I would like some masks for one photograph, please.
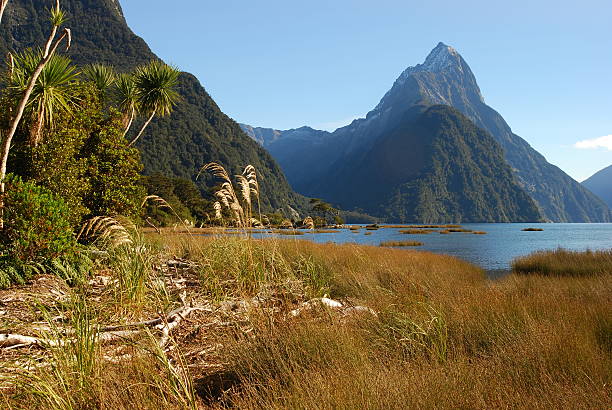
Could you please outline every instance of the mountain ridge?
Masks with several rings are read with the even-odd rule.
[[[315,151],[322,153],[318,162],[319,171],[310,171],[309,175],[296,175],[286,172],[289,181],[298,192],[318,196],[316,187],[318,183],[333,174],[333,169],[342,165],[343,159],[359,150],[367,151],[386,128],[393,127],[411,106],[446,104],[457,109],[479,127],[490,133],[501,146],[519,184],[532,197],[547,220],[557,222],[607,222],[612,220],[612,213],[605,203],[557,167],[547,162],[544,156],[535,150],[523,139],[514,133],[499,113],[485,103],[476,79],[468,64],[455,49],[440,42],[426,58],[424,63],[409,67],[403,71],[377,105],[362,119],[355,120],[351,124],[326,135],[323,142],[319,136],[308,146],[306,137],[294,148],[285,137],[285,132],[281,131],[277,139],[266,147],[284,169],[288,166],[299,169],[306,169],[303,158],[316,158]],[[330,150],[337,155],[329,155]]]
[[[590,177],[581,183],[590,190],[597,195],[608,204],[608,206],[612,207],[612,165],[611,165],[597,172]]]

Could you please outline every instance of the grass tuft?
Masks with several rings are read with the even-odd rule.
[[[422,242],[414,241],[384,241],[380,243],[380,246],[385,247],[405,247],[422,246],[423,244]]]

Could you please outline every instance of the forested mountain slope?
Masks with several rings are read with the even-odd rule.
[[[253,164],[259,172],[262,192],[261,203],[267,211],[290,207],[302,209],[307,205],[305,199],[294,192],[287,182],[281,169],[267,151],[242,132],[238,124],[224,114],[195,77],[188,73],[182,73],[179,89],[182,98],[170,117],[155,119],[137,145],[141,149],[146,175],[158,172],[171,176],[193,179],[200,167],[212,160],[223,164],[231,174],[239,173],[246,164]],[[133,33],[128,26],[118,0],[61,0],[62,8],[66,10],[69,18],[68,24],[73,34],[73,46],[68,54],[77,64],[84,64],[98,62],[114,65],[119,71],[127,71],[156,57],[144,40]],[[0,51],[4,56],[9,51],[20,51],[27,47],[41,46],[49,32],[48,11],[53,2],[40,0],[10,0],[0,27]],[[211,181],[205,176],[196,183],[203,191]],[[146,8],[146,1],[141,5]]]

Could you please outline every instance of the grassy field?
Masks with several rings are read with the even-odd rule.
[[[456,258],[424,252],[352,245],[316,244],[298,238],[255,240],[240,236],[199,236],[166,232],[161,235],[132,233],[132,244],[109,249],[89,270],[89,276],[73,278],[70,286],[56,276],[44,275],[27,285],[0,291],[0,328],[7,332],[25,334],[61,344],[0,350],[0,402],[7,408],[301,408],[607,408],[611,407],[612,355],[612,268],[602,253],[574,254],[571,261],[586,268],[579,274],[565,275],[565,254],[535,255],[514,265],[522,273],[489,282],[481,270]],[[100,330],[111,325],[127,324],[163,317],[178,306],[194,311],[171,330],[166,344],[162,343],[165,318],[155,327],[139,326],[133,334],[107,342]],[[538,258],[549,260],[546,272]]]

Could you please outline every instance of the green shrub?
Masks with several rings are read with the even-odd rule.
[[[3,197],[4,209],[4,228],[0,233],[0,286],[6,286],[12,282],[23,282],[36,272],[44,270],[43,266],[54,260],[67,257],[74,253],[77,244],[70,222],[70,211],[63,200],[56,198],[46,189],[35,185],[29,182],[23,182],[19,177],[8,176],[6,180],[6,191]]]

